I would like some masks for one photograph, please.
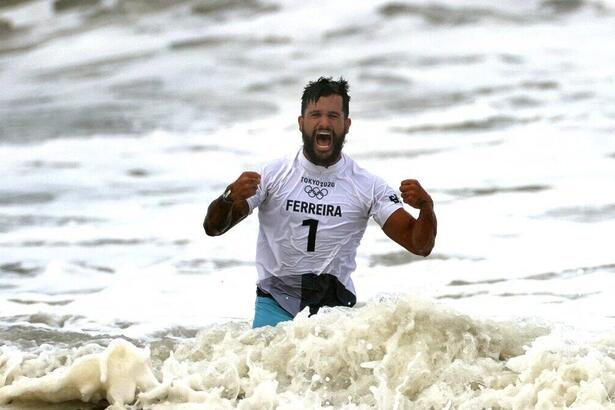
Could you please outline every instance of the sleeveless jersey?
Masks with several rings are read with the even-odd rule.
[[[338,303],[322,303],[330,306],[338,304],[354,305],[356,299],[351,274],[356,268],[355,255],[370,216],[382,227],[393,212],[403,207],[395,191],[386,184],[384,180],[359,167],[354,160],[344,153],[338,162],[328,167],[318,166],[307,160],[301,148],[295,155],[269,163],[261,170],[261,181],[255,195],[247,199],[250,213],[258,206],[259,232],[257,243],[256,264],[258,274],[257,287],[271,295],[285,310],[294,315],[310,303],[305,300],[309,291],[316,292],[316,288],[329,285],[322,285],[321,276],[334,277],[334,281],[341,289],[331,291]],[[320,288],[319,293],[330,291]]]

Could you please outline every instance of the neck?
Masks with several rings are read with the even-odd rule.
[[[341,153],[331,162],[324,163],[320,161],[314,161],[314,159],[309,156],[305,148],[303,148],[303,154],[306,159],[313,164],[317,166],[322,166],[326,168],[327,168],[338,163],[342,156]]]

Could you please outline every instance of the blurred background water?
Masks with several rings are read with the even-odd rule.
[[[519,0],[503,4],[486,1],[346,1],[184,0],[4,0],[0,2],[0,228],[0,341],[19,352],[39,352],[46,343],[59,358],[66,348],[107,344],[120,336],[139,346],[152,346],[161,361],[179,343],[190,341],[204,328],[219,330],[251,321],[256,275],[253,264],[257,226],[255,214],[221,238],[205,238],[201,225],[208,203],[244,170],[258,170],[263,163],[298,149],[301,140],[296,124],[303,85],[321,75],[346,78],[350,81],[352,126],[344,149],[363,166],[395,186],[404,178],[418,178],[435,199],[440,231],[433,254],[426,259],[411,256],[387,239],[372,221],[359,249],[355,279],[360,307],[373,308],[391,295],[432,301],[478,320],[510,320],[519,332],[528,322],[568,329],[573,334],[610,335],[614,317],[613,295],[615,208],[614,70],[615,4],[606,0]]]

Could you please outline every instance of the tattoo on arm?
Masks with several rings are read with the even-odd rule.
[[[213,201],[209,206],[203,225],[206,233],[211,236],[221,235],[229,229],[232,221],[232,214],[233,204],[225,201],[220,196]]]
[[[208,208],[207,214],[204,220],[203,226],[207,235],[212,236],[222,235],[231,228],[246,217],[249,211],[247,200],[241,200],[230,203],[223,200],[221,196],[212,201],[212,202]]]

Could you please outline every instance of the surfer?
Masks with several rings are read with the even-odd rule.
[[[209,205],[203,225],[208,236],[222,235],[258,208],[259,232],[257,241],[256,264],[258,274],[253,327],[272,325],[291,319],[306,307],[314,315],[322,306],[353,306],[356,302],[356,294],[351,276],[356,267],[356,252],[370,216],[378,223],[386,235],[411,253],[428,257],[434,245],[437,225],[432,198],[416,179],[404,179],[399,186],[400,197],[383,179],[366,171],[342,150],[350,126],[348,82],[322,77],[306,85],[301,100],[301,114],[298,118],[299,130],[302,134],[303,146],[289,157],[270,162],[259,172],[245,171]],[[419,210],[419,217],[415,218],[403,209],[402,201]]]

